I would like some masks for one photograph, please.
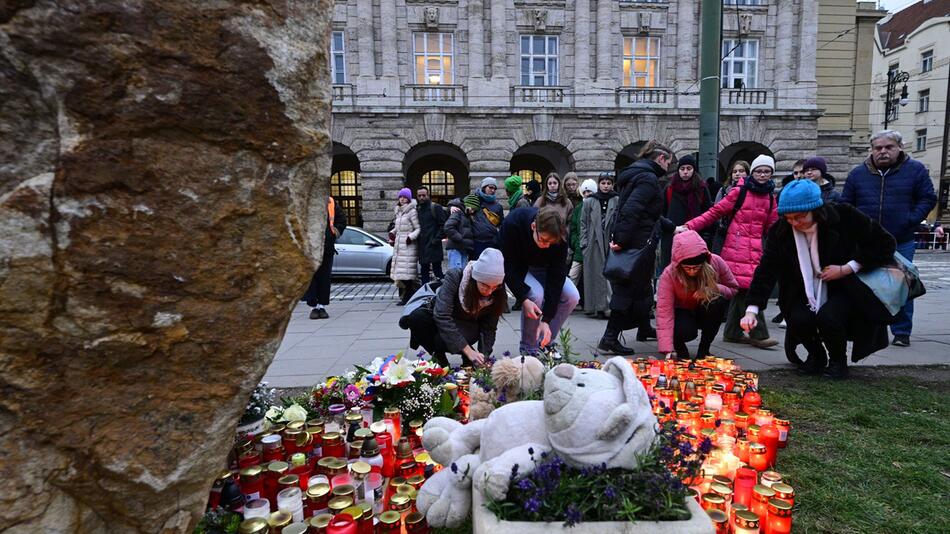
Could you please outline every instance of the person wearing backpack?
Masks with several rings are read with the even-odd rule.
[[[677,233],[689,230],[700,232],[724,217],[729,217],[728,226],[720,255],[737,279],[739,290],[731,302],[727,316],[723,338],[726,342],[750,344],[759,348],[771,348],[779,343],[770,337],[764,316],[759,317],[755,328],[746,337],[739,325],[746,308],[746,299],[754,272],[763,254],[763,244],[766,233],[778,217],[775,198],[773,193],[775,186],[773,179],[775,165],[772,156],[760,155],[751,163],[752,178],[741,178],[725,197],[702,215],[677,228]]]

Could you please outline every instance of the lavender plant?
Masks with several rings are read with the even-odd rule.
[[[705,438],[695,450],[689,436],[673,422],[667,422],[660,427],[655,443],[639,460],[637,469],[609,469],[604,465],[579,468],[568,465],[557,455],[542,453],[537,457],[531,452],[536,468],[528,475],[519,477],[517,464],[512,470],[508,495],[505,501],[489,501],[486,506],[501,519],[510,521],[561,522],[567,527],[583,521],[661,521],[690,519],[685,499],[690,498],[689,489],[684,482],[697,477],[704,458],[712,448],[712,443]]]

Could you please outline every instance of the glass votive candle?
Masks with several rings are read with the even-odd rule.
[[[715,392],[707,394],[704,406],[707,411],[717,412],[721,409],[723,404],[721,395]]]
[[[723,497],[714,493],[709,492],[702,495],[702,508],[707,511],[714,510],[726,511],[726,504]]]
[[[751,507],[753,487],[755,487],[757,474],[753,469],[747,467],[743,467],[736,470],[735,480],[733,486],[734,495],[732,500],[736,503],[741,503],[747,507]]]
[[[295,486],[286,488],[280,491],[277,495],[277,507],[279,511],[285,511],[291,514],[294,522],[299,522],[304,520],[304,513],[301,489]]]
[[[716,509],[711,509],[706,511],[714,527],[714,534],[729,534],[729,522],[727,513],[721,510]]]
[[[354,481],[352,475],[348,473],[342,473],[337,475],[336,475],[331,478],[331,487],[334,488],[344,485],[348,485],[352,486]]]
[[[245,519],[258,518],[262,518],[267,519],[271,513],[269,500],[265,499],[256,499],[246,502],[243,514]]]
[[[356,521],[349,515],[344,513],[340,513],[333,516],[333,517],[326,527],[326,534],[358,534]]]
[[[767,517],[768,513],[768,500],[774,497],[775,493],[772,489],[761,485],[756,485],[753,490],[752,497],[752,502],[750,507],[751,511],[761,519]]]
[[[733,520],[733,530],[734,534],[759,534],[760,530],[759,526],[760,524],[759,517],[750,511],[746,510],[737,511]]]
[[[776,463],[778,447],[779,430],[774,425],[771,424],[761,427],[759,438],[761,443],[766,446],[767,452],[767,462],[770,467],[774,467]]]
[[[759,439],[760,427],[755,424],[750,424],[747,429],[746,434],[750,441],[751,442],[760,442]]]
[[[741,462],[745,463],[749,463],[749,459],[750,449],[751,444],[747,437],[741,437],[736,440],[735,453]]]
[[[366,501],[373,504],[373,513],[378,515],[383,510],[384,477],[379,473],[370,472],[364,480]]]
[[[331,498],[328,504],[329,513],[335,516],[339,514],[344,510],[352,506],[353,502],[352,498],[347,496],[336,496]]]
[[[773,423],[779,431],[779,435],[778,442],[779,448],[784,448],[787,446],[788,438],[790,430],[790,421],[784,419],[780,419],[776,418]]]
[[[773,420],[773,414],[769,409],[760,408],[757,412],[755,418],[755,422],[758,426],[763,427],[772,424]]]
[[[792,504],[784,500],[773,498],[768,501],[768,525],[767,530],[768,534],[790,534],[792,525]]]
[[[749,511],[749,507],[741,503],[735,501],[735,497],[733,497],[733,501],[730,507],[730,524],[734,524],[736,515],[737,512],[742,511]]]
[[[765,471],[768,467],[768,451],[764,444],[757,443],[751,443],[749,450],[749,458],[748,465],[759,472]]]
[[[775,498],[787,501],[793,505],[795,497],[794,490],[790,485],[783,483],[779,482],[772,485],[771,488],[775,493]]]
[[[733,490],[728,486],[724,485],[720,483],[714,483],[710,485],[710,491],[713,493],[722,497],[725,504],[725,511],[729,511],[731,504],[733,496]]]
[[[401,414],[399,409],[394,407],[389,407],[384,409],[384,416],[383,420],[391,434],[393,438],[394,443],[398,442],[402,434]]]
[[[305,516],[308,517],[325,513],[328,511],[328,504],[331,497],[331,488],[326,484],[317,484],[307,489],[306,493],[305,512]]]
[[[740,434],[746,434],[749,422],[749,415],[746,413],[740,411],[735,413],[734,419],[736,427]]]
[[[782,482],[782,475],[775,471],[770,471],[761,472],[760,479],[760,483],[765,486],[771,488],[774,484]]]

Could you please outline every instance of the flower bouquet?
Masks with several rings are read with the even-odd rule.
[[[356,366],[356,371],[351,378],[363,393],[363,400],[373,404],[375,415],[381,416],[384,407],[399,408],[403,421],[407,423],[413,420],[427,421],[436,415],[455,417],[455,408],[458,403],[458,397],[451,392],[452,388],[446,388],[447,384],[454,384],[454,379],[449,370],[429,361],[420,359],[412,360],[405,357],[401,353],[384,358],[377,358],[366,367]]]

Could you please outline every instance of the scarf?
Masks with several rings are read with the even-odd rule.
[[[472,272],[475,261],[470,261],[463,269],[458,295],[460,304],[463,310],[470,315],[475,315],[481,310],[492,304],[492,296],[484,297],[479,292],[479,297],[474,304],[476,308],[474,310],[466,308],[465,301],[465,293],[472,277]]]
[[[813,225],[810,230],[803,232],[793,229],[794,238],[796,247],[798,260],[809,308],[815,314],[827,300],[827,287],[818,275],[822,270],[819,261],[817,229],[817,225]]]
[[[558,201],[559,198],[558,193],[554,193],[549,191],[545,193],[545,197],[548,201],[553,203],[554,202]]]
[[[480,189],[475,192],[483,201],[490,204],[496,201],[496,195],[489,195]]]
[[[509,209],[514,209],[517,204],[524,194],[520,188],[514,193],[508,196],[508,201]]]
[[[760,194],[773,194],[775,187],[775,183],[773,179],[763,184],[760,183],[752,177],[747,177],[744,182],[744,186],[749,192]]]
[[[701,199],[702,197],[701,184],[696,184],[693,179],[686,181],[682,180],[678,175],[672,181],[671,186],[673,192],[686,197],[687,203],[687,220],[697,217],[701,214]]]

